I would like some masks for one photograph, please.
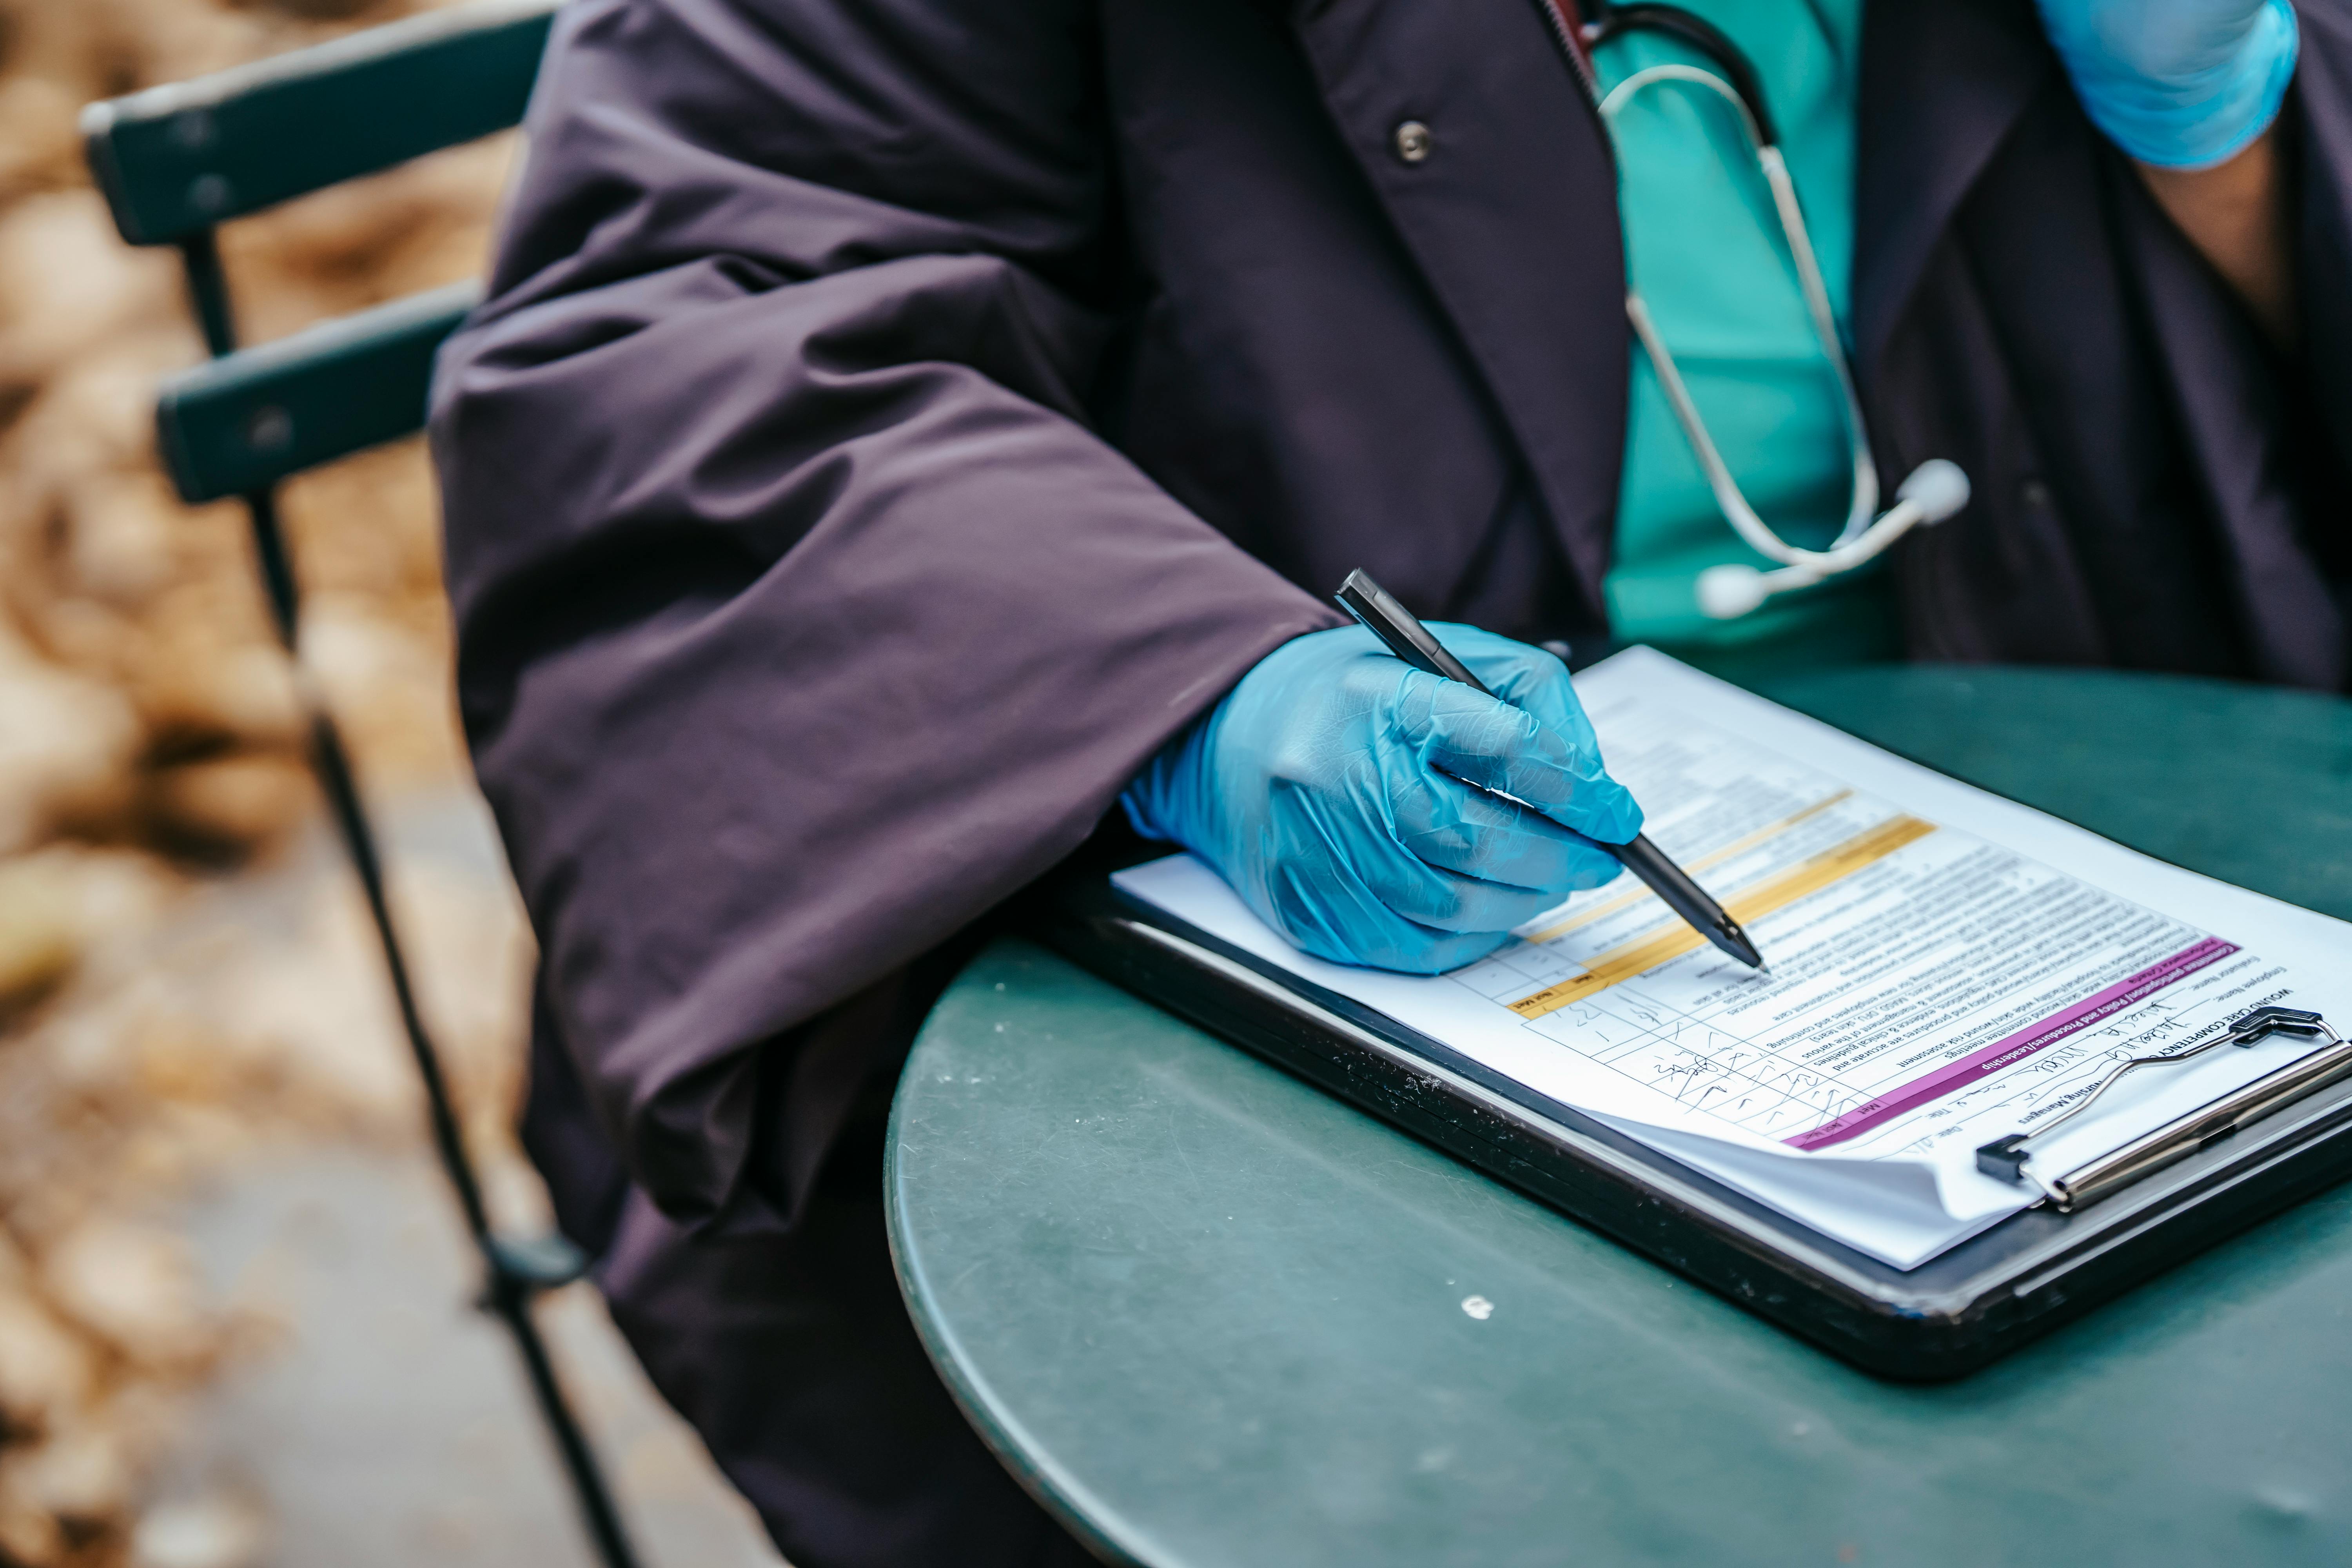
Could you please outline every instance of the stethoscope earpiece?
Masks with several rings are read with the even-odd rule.
[[[1704,568],[1695,582],[1696,595],[1701,613],[1711,619],[1725,620],[1739,618],[1759,608],[1772,589],[1767,583],[1766,574],[1753,566],[1733,563]]]
[[[1921,513],[1917,521],[1922,524],[1932,524],[1947,520],[1965,508],[1972,496],[1972,486],[1965,471],[1956,462],[1934,458],[1919,465],[1897,489],[1898,502],[1916,505]]]

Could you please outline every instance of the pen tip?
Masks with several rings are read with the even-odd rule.
[[[1737,922],[1726,917],[1721,925],[1721,946],[1753,970],[1769,976],[1769,971],[1759,951]]]

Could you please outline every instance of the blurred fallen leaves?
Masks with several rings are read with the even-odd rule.
[[[171,254],[125,247],[85,176],[75,121],[83,102],[257,58],[426,7],[410,0],[0,0],[0,1566],[236,1568],[259,1552],[266,1522],[247,1500],[199,1497],[140,1517],[142,1477],[177,1406],[238,1344],[177,1239],[151,1221],[157,1202],[269,1138],[414,1138],[418,1091],[390,1011],[364,911],[345,877],[273,872],[316,837],[296,688],[262,612],[239,509],[180,507],[152,460],[152,400],[159,379],[201,357]],[[353,459],[287,486],[281,503],[307,593],[304,665],[340,716],[371,794],[381,798],[461,779],[429,473],[415,442]],[[221,237],[247,338],[252,342],[478,271],[510,147],[503,140],[437,156],[232,226]],[[474,1133],[495,1145],[517,1089],[529,942],[510,894],[492,883],[409,869],[394,890],[429,1012],[444,1036]]]

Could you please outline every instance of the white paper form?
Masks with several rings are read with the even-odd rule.
[[[2352,1018],[2352,927],[2149,859],[2082,830],[1921,768],[1643,649],[1633,649],[1577,678],[1612,770],[1645,806],[1648,834],[1739,918],[1772,965],[1765,978],[1721,956],[1629,876],[1548,912],[1494,957],[1442,977],[1409,977],[1320,963],[1291,949],[1199,862],[1179,856],[1119,874],[1120,886],[1201,928],[1381,1011],[1553,1099],[1591,1112],[1856,1248],[1908,1268],[2024,1205],[2032,1194],[1975,1171],[1977,1145],[2044,1122],[2080,1100],[2116,1058],[2186,1050],[2250,1007],[2272,1002]],[[2126,1079],[2048,1142],[2048,1168],[2069,1169],[2305,1054],[2312,1041],[2279,1037]]]

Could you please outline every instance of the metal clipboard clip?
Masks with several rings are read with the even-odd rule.
[[[2352,1049],[2318,1013],[2273,1005],[2258,1007],[2232,1020],[2225,1033],[2179,1055],[2141,1057],[2116,1063],[2086,1097],[2033,1133],[2014,1133],[1978,1147],[1975,1159],[1979,1171],[2009,1182],[2038,1186],[2057,1211],[2067,1214],[2210,1144],[2352,1072]],[[2224,1046],[2248,1047],[2275,1032],[2326,1039],[2324,1047],[2073,1171],[2053,1176],[2035,1168],[2031,1145],[2088,1108],[2112,1085],[2138,1068],[2178,1066]]]

